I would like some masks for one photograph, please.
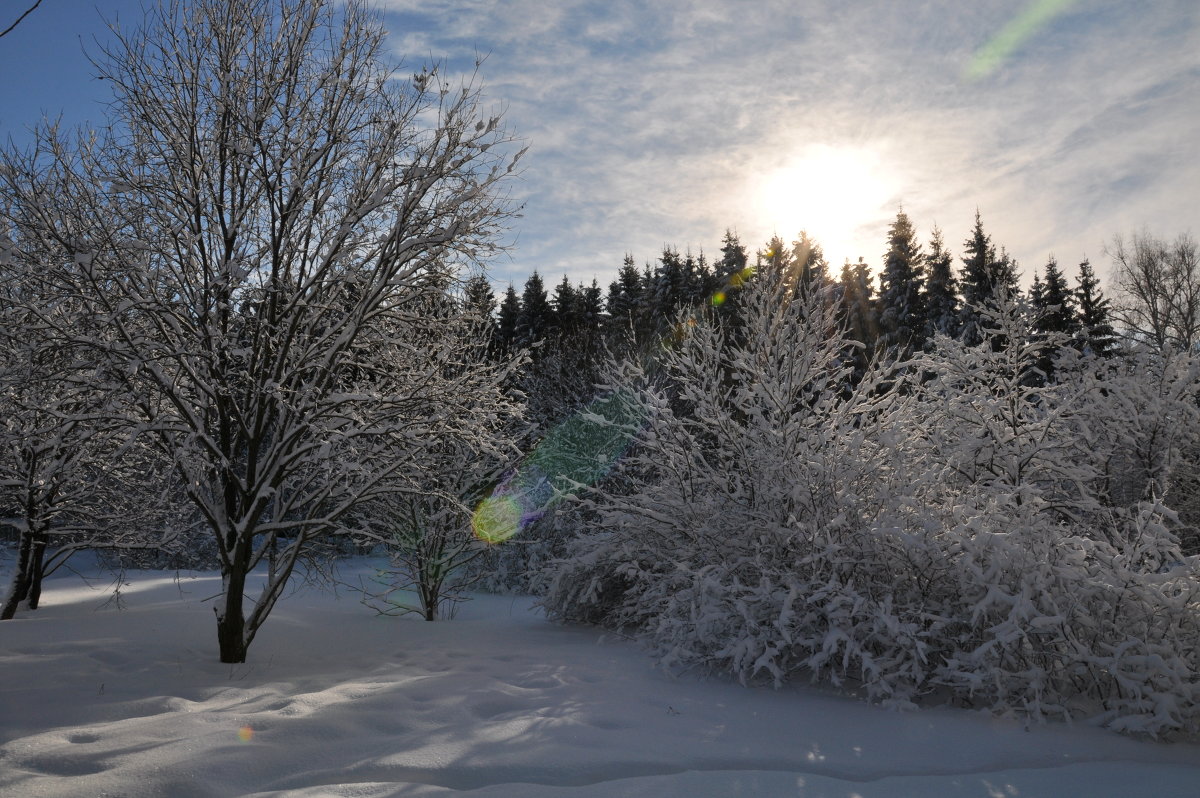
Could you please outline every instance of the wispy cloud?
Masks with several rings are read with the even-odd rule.
[[[606,282],[627,250],[640,260],[653,259],[664,244],[715,249],[726,226],[733,226],[751,248],[776,232],[788,238],[799,232],[769,218],[760,198],[774,171],[811,152],[858,153],[879,178],[833,257],[880,259],[884,232],[900,200],[923,230],[939,222],[956,250],[979,206],[989,230],[1030,270],[1052,251],[1067,263],[1086,254],[1098,259],[1101,243],[1112,234],[1145,224],[1169,234],[1196,227],[1200,163],[1200,8],[1191,0],[1138,4],[1109,0],[1060,3],[991,51],[987,69],[968,79],[971,66],[1028,9],[1008,2],[731,2],[542,0],[385,0],[396,46],[412,59],[443,58],[453,67],[483,51],[489,95],[506,106],[509,125],[532,145],[517,193],[527,205],[511,261],[496,264],[496,278],[520,282],[532,270]],[[796,191],[831,192],[829,185],[802,185]]]

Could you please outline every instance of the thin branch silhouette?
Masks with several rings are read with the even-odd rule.
[[[2,31],[0,31],[0,38],[6,35],[16,28],[26,17],[40,6],[42,0],[36,0],[36,2],[19,17],[9,27]]]

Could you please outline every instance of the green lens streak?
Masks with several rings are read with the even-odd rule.
[[[1017,17],[1011,21],[993,38],[977,51],[965,71],[965,77],[969,80],[977,80],[993,74],[1007,58],[1028,39],[1055,17],[1064,13],[1076,0],[1037,0],[1032,3]]]
[[[543,441],[529,458],[529,463],[551,478],[557,490],[569,490],[576,485],[593,485],[608,472],[616,461],[630,444],[640,422],[631,402],[618,393],[593,401],[584,412],[573,416],[553,430]]]
[[[592,486],[607,474],[634,440],[642,421],[639,407],[631,396],[618,392],[594,400],[584,409],[550,431],[510,478],[497,487],[493,495],[478,506],[472,518],[473,531],[478,538],[491,544],[500,543],[510,538],[560,500],[564,494],[581,486]]]

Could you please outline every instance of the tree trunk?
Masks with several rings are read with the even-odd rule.
[[[239,563],[234,563],[223,577],[224,589],[223,608],[213,607],[217,617],[217,630],[219,646],[220,662],[233,664],[244,663],[246,659],[247,645],[245,641],[245,619],[243,611],[243,601],[246,573]]]
[[[29,572],[30,583],[28,597],[28,609],[36,610],[39,604],[42,586],[44,554],[49,542],[42,535],[33,543],[33,549]]]
[[[34,545],[32,532],[26,527],[21,533],[17,559],[8,594],[0,611],[0,620],[8,620],[13,618],[20,603],[28,596],[32,580],[31,573]]]

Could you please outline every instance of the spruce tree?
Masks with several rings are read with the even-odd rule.
[[[1078,318],[1080,326],[1077,338],[1082,351],[1104,357],[1112,356],[1116,348],[1117,340],[1116,332],[1111,323],[1111,312],[1110,303],[1100,289],[1100,282],[1094,273],[1087,259],[1080,263],[1075,294],[1078,305]]]
[[[581,282],[577,287],[579,322],[581,327],[591,333],[595,333],[601,330],[604,323],[602,289],[594,277],[590,285],[584,286]]]
[[[560,337],[568,337],[574,334],[580,326],[579,309],[579,295],[575,288],[570,282],[568,276],[564,274],[562,281],[556,286],[554,295],[551,301],[552,309],[552,327]]]
[[[806,231],[802,230],[798,239],[792,243],[791,257],[792,267],[795,271],[795,285],[798,290],[821,290],[830,284],[829,268],[821,247]]]
[[[495,315],[496,303],[490,280],[483,274],[475,274],[468,278],[463,287],[462,307],[467,316],[474,319],[481,329],[483,338],[486,343],[482,345],[480,354],[490,356],[499,355]]]
[[[1033,275],[1031,286],[1028,294],[1031,305],[1040,313],[1045,307],[1045,284],[1042,282],[1039,271],[1035,269]]]
[[[1052,255],[1045,266],[1046,277],[1044,283],[1036,271],[1029,295],[1030,302],[1036,314],[1032,327],[1036,336],[1059,340],[1054,334],[1059,333],[1073,336],[1079,327],[1071,291],[1055,259]],[[1038,370],[1043,378],[1036,382],[1054,383],[1055,362],[1060,350],[1055,346],[1043,349],[1038,358]]]
[[[756,264],[753,272],[760,274],[769,274],[773,277],[791,272],[793,265],[792,250],[784,245],[784,241],[777,235],[768,240],[764,248],[756,252]]]
[[[956,338],[959,331],[959,307],[956,283],[953,272],[953,259],[951,253],[945,249],[941,229],[934,225],[929,245],[930,251],[926,257],[927,275],[925,287],[925,304],[927,324],[925,340],[930,340],[938,334]]]
[[[900,358],[924,348],[928,321],[924,288],[924,258],[917,240],[915,231],[907,215],[901,209],[889,228],[888,247],[880,277],[879,320],[882,345]]]
[[[529,346],[544,339],[550,330],[553,320],[553,310],[550,305],[543,281],[536,269],[526,281],[521,299],[521,307],[516,326],[516,341],[521,346]]]
[[[848,337],[865,345],[870,350],[879,340],[881,331],[874,294],[873,280],[869,266],[860,258],[854,265],[847,259],[842,267],[838,286],[843,320]]]
[[[682,297],[687,307],[696,307],[709,298],[714,289],[712,272],[702,251],[694,258],[689,251],[683,259],[683,280]]]
[[[656,334],[664,334],[672,322],[679,308],[688,304],[686,289],[687,284],[684,261],[676,249],[666,247],[663,251],[655,270],[654,281],[652,285],[653,329]]]
[[[880,329],[870,269],[861,257],[856,264],[851,264],[848,259],[844,262],[836,289],[840,304],[840,315],[846,338],[863,345],[846,350],[846,360],[854,365],[850,382],[857,384],[865,372],[880,336]]]
[[[464,307],[470,314],[482,320],[492,321],[496,310],[496,299],[490,281],[485,274],[477,274],[471,276],[464,285],[463,301]]]
[[[1052,255],[1048,261],[1045,271],[1045,281],[1041,297],[1034,297],[1032,291],[1030,298],[1039,314],[1034,329],[1049,332],[1060,332],[1074,335],[1080,326],[1075,307],[1075,299],[1065,277],[1059,268],[1055,259]]]
[[[980,213],[977,209],[971,237],[964,243],[963,267],[959,283],[964,303],[960,316],[962,324],[961,337],[967,345],[978,345],[984,338],[976,308],[997,308],[996,299],[1002,293],[1011,296],[1017,296],[1018,284],[1015,264],[1005,252],[998,257],[990,236],[984,232]],[[1000,339],[993,338],[993,345],[1000,345]]]
[[[618,334],[630,330],[634,324],[634,318],[643,290],[642,277],[634,262],[632,255],[626,254],[617,278],[609,286],[606,303],[610,327]]]
[[[656,272],[647,261],[643,266],[641,277],[642,290],[638,298],[633,314],[635,341],[639,346],[656,339],[659,334],[659,324],[657,319],[658,309],[656,288]]]
[[[496,334],[497,350],[503,354],[511,352],[517,345],[517,327],[521,311],[521,305],[520,300],[511,282],[499,307]]]
[[[754,271],[749,265],[749,257],[746,249],[737,236],[727,228],[723,238],[721,250],[721,258],[714,265],[710,291],[706,295],[705,299],[722,323],[731,342],[741,341],[740,291],[742,286]]]
[[[725,291],[730,287],[729,283],[735,275],[744,276],[748,263],[748,253],[736,234],[727,228],[722,241],[721,258],[714,266],[714,278],[718,285],[716,290]]]

